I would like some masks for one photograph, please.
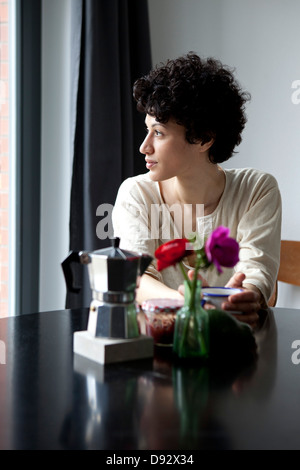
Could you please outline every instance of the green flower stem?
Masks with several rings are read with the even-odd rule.
[[[189,305],[191,301],[191,280],[189,279],[184,267],[183,263],[180,260],[179,265],[181,270],[184,278],[186,282],[186,286],[184,287],[188,287],[190,292],[189,293]],[[183,328],[183,332],[181,337],[180,340],[181,345],[180,346],[180,350],[182,350],[184,343],[186,339],[188,328],[189,323],[190,319],[191,318],[187,317],[186,316]]]
[[[195,296],[198,274],[199,269],[201,264],[202,258],[199,256],[197,256],[196,266],[195,266],[193,282],[192,281],[190,296],[189,302],[189,306],[190,308],[194,308],[195,306]]]
[[[190,281],[183,265],[182,261],[180,261],[179,264],[181,270],[184,278],[190,286]]]
[[[201,303],[201,299],[196,299],[196,295],[199,295],[198,288],[198,282],[201,286],[201,282],[198,278],[198,273],[202,263],[202,256],[197,256],[193,280],[188,279],[187,274],[184,269],[184,266],[179,263],[185,280],[185,305],[189,312],[181,321],[181,333],[178,332],[176,336],[178,342],[178,346],[176,348],[180,357],[186,357],[186,348],[189,343],[193,351],[195,346],[192,341],[199,341],[199,350],[201,350],[201,356],[205,358],[208,354],[208,348],[206,342],[206,334],[205,327],[201,323],[201,319],[199,324],[198,312],[196,312],[198,303]],[[203,327],[205,330],[201,331]]]
[[[208,355],[208,349],[207,340],[205,332],[205,328],[199,327],[199,325],[198,320],[196,315],[194,315],[194,323],[195,335],[197,335],[197,331],[198,333],[200,328],[202,330],[201,335],[199,335],[201,343],[201,349],[203,353],[204,356]]]
[[[187,316],[185,319],[185,321],[182,335],[180,339],[180,344],[179,351],[181,351],[181,355],[184,349],[184,343],[185,345],[188,329],[188,328],[191,317]]]
[[[187,315],[184,321],[183,331],[180,340],[180,346],[179,350],[182,351],[183,351],[184,345],[185,344],[187,335],[189,324],[191,317]],[[191,295],[190,282],[185,286],[186,288],[188,287]],[[189,303],[190,305],[190,301],[191,297],[189,297]],[[185,294],[186,296],[186,293]],[[190,309],[190,306],[189,307]]]
[[[197,280],[198,273],[199,267],[201,261],[198,256],[195,268],[193,282],[189,279],[182,262],[179,262],[180,267],[184,277],[187,283],[186,287],[190,288],[189,289],[189,298],[188,300],[189,304],[189,308],[192,313],[191,316],[187,316],[185,319],[182,335],[180,339],[180,350],[182,350],[186,341],[190,321],[193,319],[193,327],[195,328],[196,323],[196,319],[194,314],[195,302],[195,296]]]
[[[202,317],[201,309],[202,311],[200,294],[201,288],[201,281],[198,277],[199,269],[207,264],[200,249],[196,254],[196,259],[193,280],[189,279],[189,278],[182,262],[180,260],[179,264],[184,280],[185,289],[184,298],[185,300],[183,309],[187,309],[185,315],[184,313],[181,319],[179,316],[175,326],[175,340],[174,347],[177,354],[182,358],[201,357],[207,357],[208,355],[207,333],[206,329],[205,316]]]

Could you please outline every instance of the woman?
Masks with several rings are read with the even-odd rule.
[[[224,170],[219,164],[227,160],[233,155],[235,147],[241,142],[241,134],[246,123],[245,108],[249,95],[243,92],[230,70],[214,59],[203,60],[195,54],[191,53],[158,67],[134,83],[134,96],[139,111],[145,113],[146,137],[139,150],[144,155],[148,173],[127,179],[120,187],[113,212],[113,223],[115,236],[120,236],[122,248],[147,253],[153,256],[156,248],[170,239],[188,237],[195,230],[204,238],[219,225],[230,227],[230,236],[236,238],[240,245],[240,261],[234,270],[226,269],[220,278],[216,272],[203,273],[203,284],[242,287],[244,292],[231,296],[223,308],[229,310],[239,310],[244,312],[243,321],[254,321],[260,308],[266,305],[274,287],[279,265],[281,218],[281,200],[277,183],[273,176],[254,169]],[[155,297],[177,298],[182,296],[182,278],[179,269],[171,267],[161,272],[156,271],[155,260],[142,278],[137,294],[138,302]]]

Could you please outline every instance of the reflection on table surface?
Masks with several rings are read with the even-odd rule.
[[[77,413],[78,409],[76,403],[67,419],[64,430],[64,445],[70,448],[85,444],[85,448],[96,448],[99,441],[103,442],[103,448],[118,449],[154,449],[158,450],[173,449],[228,449],[234,445],[223,421],[218,414],[223,402],[233,402],[247,396],[255,386],[256,381],[260,382],[266,375],[266,371],[261,370],[257,355],[245,363],[240,359],[237,353],[235,362],[230,355],[231,362],[226,362],[226,350],[220,351],[220,361],[206,364],[192,363],[186,364],[176,361],[170,348],[156,347],[154,359],[107,366],[96,364],[80,356],[75,355],[74,366],[77,381],[84,382],[87,390],[84,415],[86,419],[86,426],[79,431],[77,424],[78,418]],[[275,321],[271,311],[263,320],[256,333],[258,354],[262,354],[265,338],[272,338],[274,350],[276,347]],[[273,365],[269,360],[262,365],[268,364],[268,384],[264,389],[266,396],[271,392],[275,374],[276,354],[272,353]]]
[[[297,416],[300,378],[297,368],[291,361],[291,344],[300,329],[300,311],[274,309],[264,313],[255,335],[258,352],[245,362],[237,350],[235,356],[226,354],[226,344],[220,344],[219,359],[205,364],[181,363],[174,359],[170,348],[156,348],[154,358],[103,366],[72,353],[73,331],[85,330],[88,311],[64,311],[30,315],[0,322],[0,340],[5,341],[7,353],[6,364],[0,366],[0,448],[43,448],[128,450],[151,449],[155,450],[182,449],[299,448],[300,422]]]

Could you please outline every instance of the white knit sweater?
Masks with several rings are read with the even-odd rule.
[[[232,269],[225,269],[220,276],[215,269],[202,273],[211,286],[225,285],[234,272],[243,272],[246,276],[245,283],[256,285],[267,301],[272,293],[279,266],[281,231],[281,198],[277,183],[274,177],[269,174],[253,169],[242,169],[224,170],[226,177],[225,189],[217,207],[214,212],[206,216],[198,215],[197,222],[198,232],[204,238],[213,230],[221,225],[228,227],[230,231],[230,236],[236,239],[240,246],[240,262]],[[167,241],[175,238],[188,237],[190,233],[189,227],[182,233],[181,218],[175,207],[171,208],[165,205],[162,199],[158,183],[151,180],[148,173],[129,178],[123,182],[119,189],[112,216],[114,235],[120,237],[121,241],[120,246],[126,250],[154,255],[156,248]],[[182,274],[178,267],[172,267],[160,272],[156,271],[154,259],[147,272],[168,286],[175,289],[183,282]]]

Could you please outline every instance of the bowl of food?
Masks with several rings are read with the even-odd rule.
[[[143,302],[142,307],[145,317],[145,325],[146,335],[150,336],[154,339],[154,344],[158,346],[172,346],[173,342],[175,322],[177,311],[183,306],[184,300],[170,299],[150,299]]]

